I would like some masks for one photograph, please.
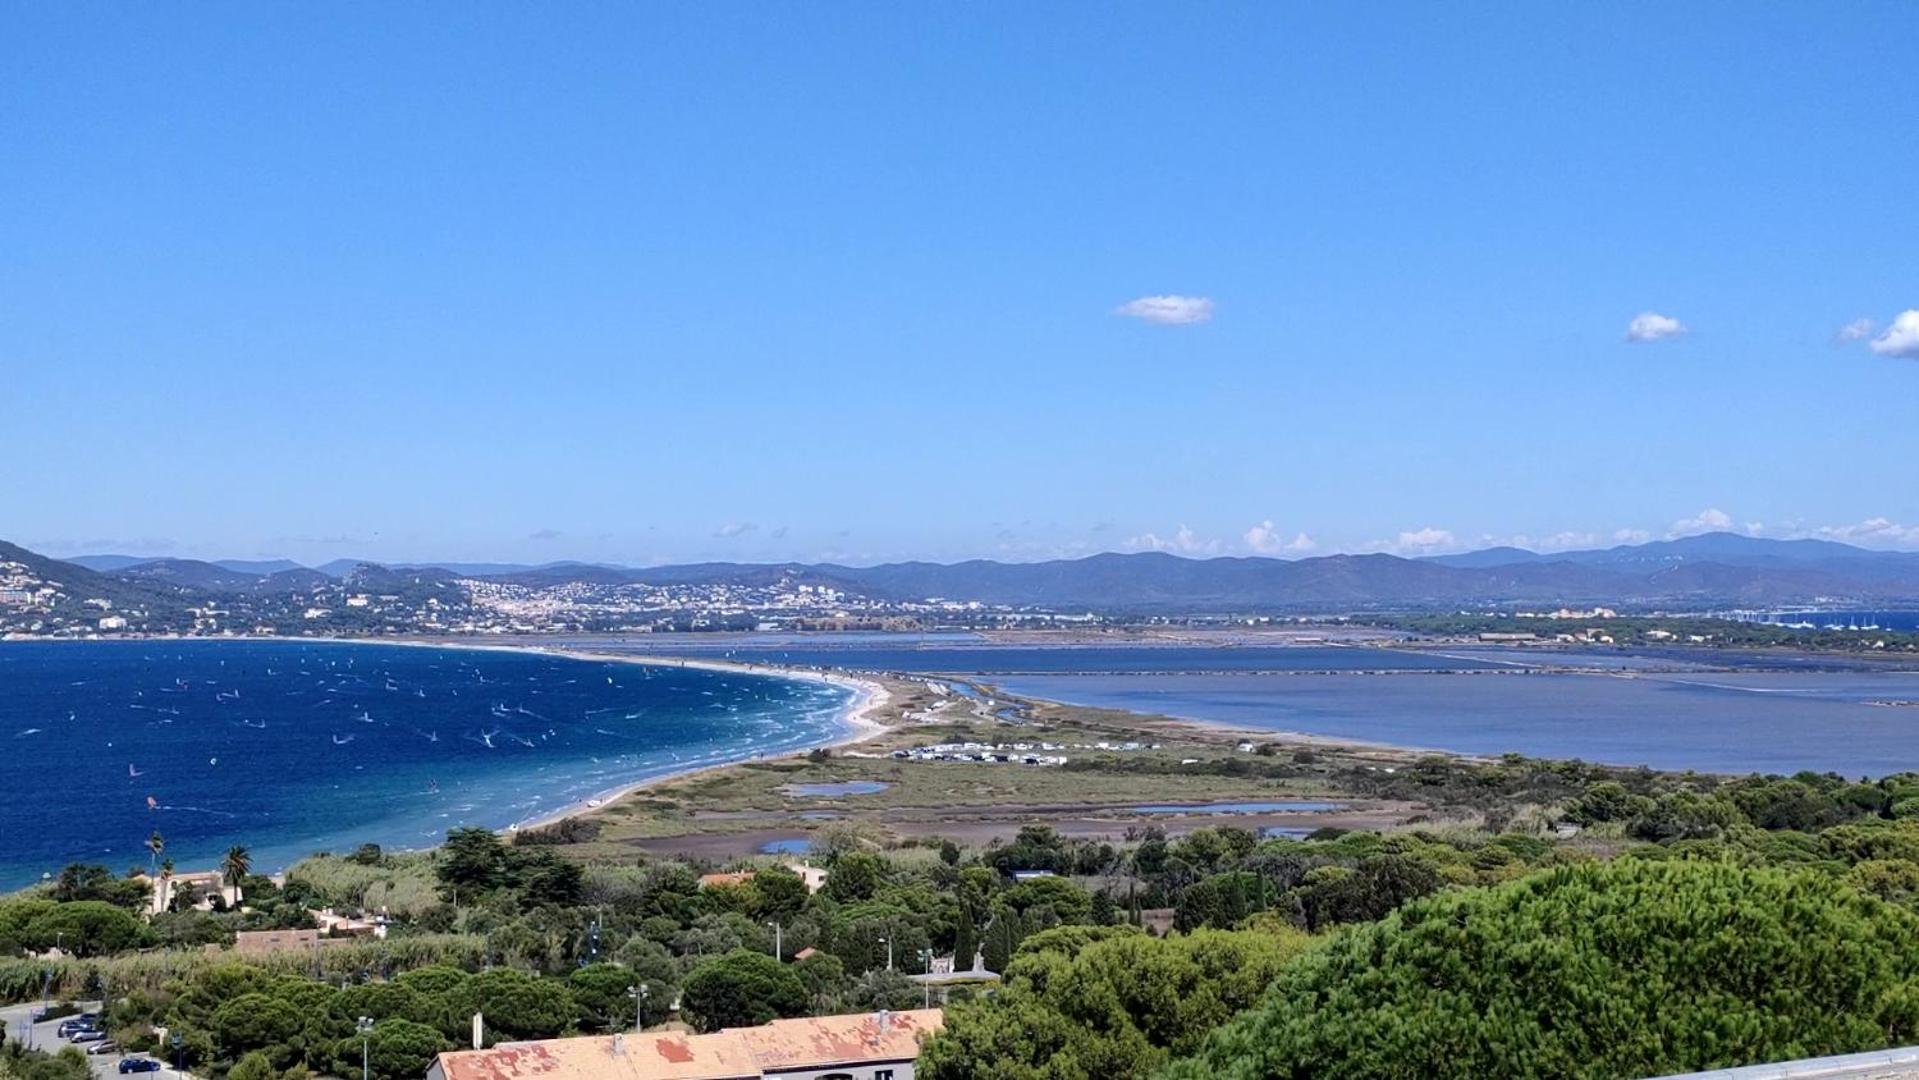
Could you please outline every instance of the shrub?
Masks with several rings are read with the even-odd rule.
[[[1354,929],[1288,967],[1261,1005],[1215,1033],[1198,1055],[1168,1070],[1170,1080],[1302,1077],[1644,1076],[1879,1048],[1911,1042],[1919,1029],[1919,918],[1818,874],[1684,860],[1624,860],[1554,869],[1492,889],[1449,893],[1417,902],[1378,923]]]

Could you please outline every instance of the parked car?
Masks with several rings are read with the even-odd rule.
[[[161,1062],[156,1059],[148,1057],[128,1057],[118,1062],[118,1070],[120,1074],[156,1072],[162,1068]]]
[[[120,1053],[120,1049],[116,1043],[109,1039],[93,1043],[86,1050],[87,1055],[107,1055]]]
[[[77,1045],[105,1040],[107,1036],[106,1031],[95,1028],[83,1028],[73,1033],[69,1038],[69,1042]]]
[[[98,1029],[100,1025],[97,1016],[78,1016],[61,1021],[57,1028],[58,1037],[66,1038],[78,1031]]]

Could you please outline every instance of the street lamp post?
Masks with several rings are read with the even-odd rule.
[[[890,936],[880,936],[879,941],[886,945],[887,958],[886,965],[886,970],[891,971],[894,969],[894,961],[893,944]]]
[[[773,955],[776,961],[783,962],[782,933],[783,929],[778,921],[771,921],[765,924],[775,930],[775,937]]]
[[[636,1034],[644,1031],[644,1006],[649,994],[649,985],[643,982],[628,988],[628,994],[635,999],[635,1028]]]
[[[357,1019],[356,1028],[362,1039],[363,1056],[362,1080],[370,1080],[369,1053],[370,1035],[374,1027],[373,1018],[362,1016]]]

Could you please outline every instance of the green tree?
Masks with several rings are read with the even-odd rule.
[[[710,1032],[725,1027],[758,1025],[780,1017],[797,1016],[807,1012],[807,989],[791,968],[760,952],[738,950],[701,963],[687,976],[682,993],[682,1008],[697,1030]]]
[[[81,957],[99,956],[128,951],[145,943],[148,937],[147,928],[125,908],[100,900],[82,900],[50,906],[35,915],[25,926],[20,936],[29,948],[44,950],[60,943],[66,951]]]
[[[294,1051],[288,1045],[301,1030],[306,1019],[294,1005],[263,993],[247,993],[221,1004],[211,1015],[210,1029],[221,1056],[235,1058],[255,1049],[264,1052],[277,1068],[291,1063]]]
[[[799,914],[806,904],[809,896],[805,883],[799,875],[780,865],[757,871],[750,883],[752,913],[758,918],[787,921]]]
[[[1208,931],[1156,940],[1127,927],[1064,927],[1032,936],[1007,968],[1004,988],[995,999],[950,1008],[944,1031],[927,1045],[919,1062],[926,1080],[964,1080],[986,1076],[1016,1080],[1135,1080],[1148,1076],[1174,1054],[1189,1052],[1215,1027],[1256,1002],[1268,984],[1309,941],[1295,930],[1275,933]]]
[[[522,970],[499,968],[472,976],[450,997],[456,1017],[463,1019],[476,1012],[483,1013],[489,1041],[540,1039],[558,1035],[572,1022],[576,1006],[572,996],[562,982],[543,979]]]
[[[469,896],[507,884],[506,847],[492,830],[468,827],[448,830],[445,841],[440,848],[436,869],[439,879],[455,892]]]
[[[619,1030],[631,1025],[636,1007],[627,991],[642,981],[633,971],[619,964],[599,963],[579,968],[568,976],[567,983],[577,1005],[582,1026],[599,1031]],[[649,984],[649,997],[661,989]]]
[[[855,851],[845,854],[835,860],[826,882],[824,890],[828,896],[843,903],[851,903],[873,899],[883,879],[885,866],[879,857],[871,853]]]
[[[438,1053],[450,1048],[450,1043],[434,1027],[400,1018],[378,1020],[366,1039],[364,1048],[369,1071],[380,1080],[419,1080]],[[344,1077],[358,1076],[363,1043],[356,1037],[341,1041],[335,1050],[334,1072]]]
[[[970,906],[962,903],[955,933],[953,954],[956,968],[963,969],[970,968],[975,957],[979,952],[981,941],[976,919]]]
[[[1490,889],[1450,892],[1415,902],[1380,922],[1355,928],[1287,967],[1260,1005],[1215,1033],[1197,1055],[1167,1070],[1169,1080],[1307,1077],[1647,1076],[1903,1045],[1919,1036],[1919,918],[1822,875],[1697,861],[1637,859],[1557,868]]]

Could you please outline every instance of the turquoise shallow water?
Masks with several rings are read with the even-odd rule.
[[[149,861],[144,839],[157,828],[179,867],[211,866],[231,844],[247,845],[261,870],[283,866],[308,853],[375,842],[394,847],[427,847],[456,825],[506,827],[651,776],[813,744],[837,734],[852,692],[827,683],[762,675],[566,658],[536,653],[385,645],[270,641],[0,643],[0,887],[16,887],[72,861],[101,862],[117,870]]]

